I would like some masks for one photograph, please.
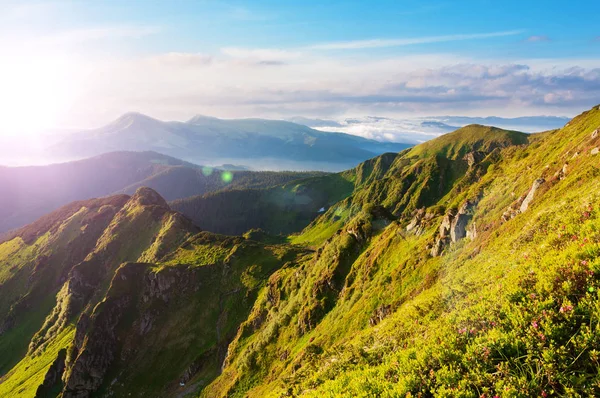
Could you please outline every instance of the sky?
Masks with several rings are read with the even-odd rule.
[[[136,1],[0,0],[0,134],[25,135],[53,129],[75,129],[101,126],[129,111],[141,112],[163,120],[185,120],[197,114],[229,118],[242,117],[286,118],[296,116],[335,119],[370,116],[400,117],[441,115],[496,116],[554,115],[573,116],[600,102],[600,2],[584,0],[569,2],[548,0],[376,1],[184,1]]]

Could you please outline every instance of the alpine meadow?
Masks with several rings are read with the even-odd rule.
[[[268,0],[224,2],[64,1],[0,1],[0,196],[0,397],[47,398],[146,397],[150,398],[417,397],[510,398],[533,397],[600,397],[600,66],[597,16],[600,6],[587,0],[576,4],[471,0],[462,3],[402,1],[281,3]]]

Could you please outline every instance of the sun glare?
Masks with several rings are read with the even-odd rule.
[[[69,83],[68,73],[65,63],[50,60],[46,62],[32,59],[23,59],[17,60],[13,59],[0,61],[0,107],[3,111],[1,134],[5,136],[30,137],[40,134],[46,129],[55,127],[60,120],[66,116],[73,96],[72,84]]]

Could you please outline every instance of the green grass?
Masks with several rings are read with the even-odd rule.
[[[51,344],[44,348],[44,350],[35,356],[26,356],[9,372],[0,379],[0,396],[5,397],[33,397],[38,387],[43,381],[47,371],[56,358],[60,350],[69,346],[74,336],[75,330],[74,326],[69,326],[62,331]]]
[[[266,214],[267,231],[253,230],[241,238],[197,231],[182,218],[159,206],[145,206],[132,202],[105,223],[87,223],[88,215],[74,211],[37,242],[28,246],[18,239],[0,244],[0,293],[6,297],[39,291],[21,289],[28,280],[57,280],[74,248],[85,247],[87,260],[76,268],[92,291],[80,311],[91,317],[82,351],[95,357],[110,349],[114,356],[96,393],[117,396],[229,396],[234,397],[333,396],[382,397],[413,396],[463,397],[590,396],[600,395],[600,299],[600,168],[589,150],[599,144],[589,134],[600,125],[600,111],[594,110],[579,116],[563,129],[533,136],[474,125],[398,154],[385,154],[344,173],[305,179],[266,190],[238,191],[206,197],[208,201],[221,201],[212,217],[225,220]],[[0,384],[0,395],[32,396],[57,351],[73,342],[72,325],[49,337],[41,356],[24,356],[25,343],[50,312],[54,297],[51,289],[36,296],[35,308],[0,338],[0,353],[10,371]],[[477,198],[470,223],[477,224],[478,237],[447,245],[441,257],[429,256],[445,212]],[[502,214],[528,192],[535,178],[545,178],[528,210],[503,223]],[[417,208],[427,213],[420,236],[405,231]],[[52,254],[42,274],[31,276],[39,253]],[[462,156],[473,150],[485,152],[480,163],[470,167]],[[281,227],[298,232],[287,237],[268,234]],[[106,327],[114,329],[115,339],[104,345],[99,337],[112,338]],[[327,209],[317,217],[314,200]],[[567,175],[560,180],[557,173],[567,163]],[[191,369],[185,388],[178,381]],[[93,245],[82,239],[93,232]],[[248,202],[248,208],[231,206]],[[8,262],[19,265],[11,271]]]
[[[483,396],[598,395],[600,386],[597,372],[600,308],[596,305],[600,271],[599,172],[594,158],[589,155],[591,132],[600,125],[600,112],[593,111],[578,118],[563,130],[534,137],[527,146],[527,137],[519,133],[469,127],[446,139],[436,140],[407,152],[408,161],[398,158],[383,179],[365,184],[344,202],[348,213],[341,225],[327,214],[316,220],[301,234],[291,237],[290,242],[321,246],[314,258],[291,270],[279,270],[259,297],[249,321],[266,311],[266,322],[254,333],[243,327],[232,345],[225,373],[207,389],[203,395],[262,396],[304,395],[309,396],[453,396],[476,397]],[[477,239],[450,245],[442,257],[432,258],[427,253],[444,211],[477,196],[482,196],[473,218],[480,232]],[[359,252],[343,249],[344,235],[368,205],[379,203],[393,210],[400,220],[371,236]],[[502,213],[541,176],[547,180],[527,212],[504,224],[500,221]],[[429,206],[436,215],[421,236],[408,235],[403,228],[414,208]],[[459,161],[467,150],[490,150],[504,148],[472,171]],[[334,283],[337,270],[331,266],[348,255],[352,266],[341,275],[341,283]],[[381,323],[372,326],[373,315],[383,308],[390,308]],[[316,323],[303,332],[297,328],[310,313]],[[560,181],[552,177],[568,161],[567,177]],[[436,152],[438,159],[432,163],[431,154]]]

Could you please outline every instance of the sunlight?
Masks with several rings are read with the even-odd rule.
[[[0,59],[0,107],[3,111],[2,129],[1,133],[5,136],[30,137],[38,135],[45,129],[55,127],[66,115],[73,100],[73,88],[70,82],[67,63],[60,60],[46,60],[42,62],[33,58],[25,58],[17,59],[13,57],[9,59]]]

